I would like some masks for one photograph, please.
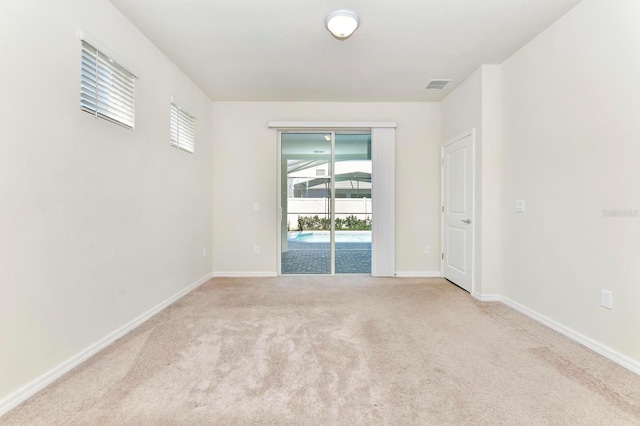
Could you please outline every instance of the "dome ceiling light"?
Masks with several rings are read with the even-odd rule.
[[[345,9],[337,10],[328,15],[326,19],[326,27],[334,36],[340,39],[344,39],[348,37],[357,29],[360,20],[357,14],[353,11]]]

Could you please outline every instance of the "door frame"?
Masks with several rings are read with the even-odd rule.
[[[472,295],[475,294],[475,274],[476,270],[475,266],[476,256],[476,239],[479,228],[476,219],[476,204],[475,200],[476,192],[476,146],[475,127],[462,133],[442,144],[441,149],[441,213],[440,217],[441,227],[441,241],[440,245],[441,259],[441,277],[444,278],[444,256],[445,234],[444,206],[445,188],[445,165],[444,156],[445,148],[467,137],[471,136],[472,165],[471,204],[471,219],[473,224],[471,252],[471,289],[469,293]]]
[[[330,219],[330,270],[329,274],[319,274],[322,275],[335,275],[335,176],[335,146],[336,130],[328,130],[319,128],[317,129],[279,129],[277,132],[277,151],[278,155],[277,164],[278,171],[277,188],[277,231],[278,235],[277,244],[277,272],[278,276],[282,275],[282,250],[283,232],[287,232],[282,225],[283,214],[281,201],[283,187],[282,174],[282,134],[287,133],[326,134],[331,135],[330,146],[330,172],[331,179],[329,203]],[[317,275],[315,274],[303,274],[306,275]],[[297,274],[286,274],[289,275],[299,275]]]
[[[280,204],[280,192],[282,188],[281,141],[281,133],[291,131],[303,131],[316,132],[320,131],[331,132],[353,131],[364,130],[371,132],[372,136],[372,161],[374,161],[373,155],[376,148],[373,145],[374,131],[381,135],[384,130],[393,130],[391,138],[382,136],[381,139],[385,139],[384,144],[391,147],[391,152],[385,152],[386,156],[393,163],[384,168],[392,171],[392,175],[387,177],[389,182],[372,183],[373,186],[380,186],[379,191],[389,197],[391,201],[391,211],[383,213],[384,208],[379,209],[383,216],[386,215],[393,222],[390,229],[384,226],[379,228],[373,227],[372,232],[372,276],[395,276],[395,270],[395,137],[395,131],[398,122],[386,121],[268,121],[268,128],[276,130],[277,158],[277,180],[276,203],[277,208],[276,221],[277,248],[276,253],[277,272],[278,276],[282,275],[281,262],[282,240],[282,210]],[[393,253],[392,258],[383,262],[389,253]],[[385,199],[384,195],[381,199]]]

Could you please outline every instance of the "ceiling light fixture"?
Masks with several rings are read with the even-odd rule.
[[[345,9],[337,10],[328,15],[326,19],[326,28],[336,37],[342,39],[349,37],[358,27],[360,21],[358,15],[353,11]]]

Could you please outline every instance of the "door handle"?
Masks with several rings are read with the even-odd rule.
[[[469,219],[465,219],[467,220],[460,220],[463,222],[469,224],[471,223],[471,220]]]

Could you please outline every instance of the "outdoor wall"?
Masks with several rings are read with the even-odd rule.
[[[211,157],[211,101],[166,58],[106,0],[25,0],[0,3],[1,103],[2,154],[0,162],[0,412],[21,388],[72,358],[211,272],[212,198]],[[136,89],[136,125],[135,132],[80,111],[80,42],[75,33],[80,27],[140,71]],[[195,156],[169,147],[169,99],[173,94],[197,117]]]
[[[298,221],[299,217],[312,217],[317,216],[321,218],[329,217],[328,212],[328,198],[288,198],[287,203],[287,221],[290,230],[299,230]],[[375,220],[372,216],[372,198],[335,198],[335,219],[344,219],[351,216],[361,220]]]
[[[396,266],[398,273],[423,274],[440,271],[439,249],[440,240],[440,103],[328,103],[214,102],[212,116],[215,124],[213,138],[214,190],[214,273],[222,275],[248,275],[275,274],[277,270],[277,229],[276,218],[277,196],[277,131],[266,126],[269,120],[332,121],[397,121],[396,158]],[[431,254],[424,254],[424,245],[431,246]],[[253,254],[254,245],[260,245],[260,254]],[[254,203],[260,203],[260,212],[253,211]]]
[[[640,218],[637,214],[640,207],[640,155],[638,110],[640,63],[640,27],[637,22],[640,12],[640,2],[633,0],[584,0],[504,63],[502,69],[502,137],[504,153],[504,184],[503,221],[506,233],[503,267],[505,274],[503,293],[514,301],[610,349],[612,355],[631,361],[640,373],[640,310],[637,305],[640,298]],[[613,311],[600,306],[600,289],[613,291]],[[515,199],[525,200],[526,213],[513,213]]]

